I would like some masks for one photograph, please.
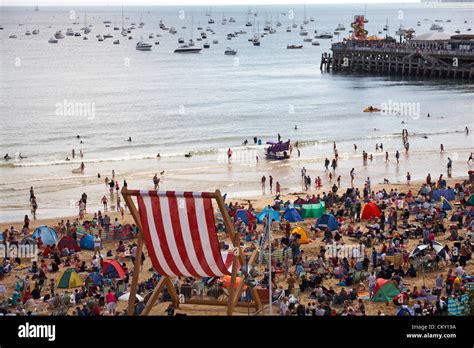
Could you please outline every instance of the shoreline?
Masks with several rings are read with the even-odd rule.
[[[263,210],[266,206],[274,201],[275,195],[266,193],[265,195],[256,196],[238,197],[228,194],[225,203],[236,202],[240,204],[247,205],[249,201],[256,210]],[[389,191],[392,189],[401,192],[407,192],[411,190],[415,193],[419,191],[420,186],[426,181],[422,180],[411,181],[409,187],[406,183],[372,184],[372,191],[377,192],[383,189]],[[64,215],[60,216],[41,219],[30,219],[30,232],[32,233],[33,229],[41,225],[55,226],[61,220],[68,221],[66,220],[74,221],[79,215]],[[280,197],[283,201],[289,200],[293,201],[300,197],[316,195],[321,194],[330,190],[329,186],[324,186],[318,190],[311,189],[305,192],[296,192],[282,193]],[[133,219],[127,207],[125,210],[124,219],[121,218],[120,212],[108,210],[105,213],[109,215],[112,220],[117,217],[121,223],[134,223]],[[0,222],[0,231],[13,226],[20,230],[23,220],[10,221]],[[455,183],[464,181],[469,179],[468,176],[460,177],[446,178],[447,186],[453,187]],[[92,210],[92,213],[88,212],[85,215],[83,220],[92,219],[93,215],[99,210],[104,214],[103,208],[96,210],[89,208],[88,211]],[[348,187],[342,185],[338,192],[344,192]],[[226,193],[221,191],[222,195]]]

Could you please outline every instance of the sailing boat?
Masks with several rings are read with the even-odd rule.
[[[384,31],[388,31],[389,30],[388,19],[388,17],[386,20],[386,24],[383,29]]]
[[[202,49],[203,48],[194,47],[193,36],[193,16],[192,18],[191,33],[191,37],[188,45],[185,44],[180,46],[174,50],[174,53],[199,53]]]
[[[297,24],[295,22],[295,16],[293,13],[293,22],[292,26],[293,28],[297,28]]]
[[[227,22],[227,18],[226,20],[225,16],[223,12],[222,19],[222,25],[225,25]]]
[[[247,20],[245,26],[249,27],[253,25],[252,24],[249,20],[249,16],[251,13],[250,7],[249,6],[247,13]]]
[[[39,11],[39,8],[37,4],[34,10],[35,11]]]
[[[123,36],[127,36],[128,34],[128,32],[126,28],[125,30],[124,23],[124,18],[123,5],[122,7],[122,26],[121,35]]]
[[[83,27],[84,34],[86,34],[90,33],[91,30],[90,27],[87,26],[87,14],[85,10],[84,15],[84,29]]]
[[[213,24],[216,22],[212,19],[211,14],[211,9],[209,9],[209,19],[208,24]]]
[[[279,27],[282,25],[280,21],[279,20],[279,12],[277,15],[277,21],[276,26]]]
[[[260,46],[259,33],[259,24],[257,21],[257,31],[254,35],[254,37],[252,41],[253,45],[256,46]],[[254,20],[255,22],[255,19]]]
[[[116,16],[114,16],[114,28],[112,29],[116,30],[120,30],[120,29],[116,24]]]
[[[309,22],[306,18],[306,5],[304,5],[304,17],[303,24],[308,24]]]
[[[143,28],[143,27],[145,24],[142,19],[142,13],[140,16],[139,28]]]

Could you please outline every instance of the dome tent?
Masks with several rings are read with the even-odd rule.
[[[261,213],[257,215],[257,219],[259,223],[263,223],[264,220],[267,215],[268,217],[268,207],[266,207]],[[272,208],[270,208],[270,216],[273,222],[274,221],[280,221],[280,214]]]
[[[61,251],[65,248],[70,249],[68,250],[80,251],[80,248],[76,240],[69,236],[64,236],[58,243],[57,248]]]
[[[374,202],[370,202],[366,204],[365,204],[363,208],[361,218],[364,220],[368,220],[373,218],[376,217],[380,218],[381,216],[381,211],[379,207]]]
[[[294,208],[287,208],[284,213],[283,215],[284,219],[290,222],[299,222],[304,220],[302,218],[298,211]]]
[[[399,289],[395,286],[394,282],[383,278],[376,279],[376,285],[370,301],[377,302],[387,302],[392,301],[394,297],[400,293]]]
[[[94,236],[90,234],[84,234],[80,241],[80,246],[82,249],[89,250],[94,250]]]
[[[331,214],[324,214],[318,219],[317,220],[315,227],[318,228],[329,228],[331,231],[336,230],[339,228],[339,224],[336,218]]]
[[[309,242],[309,240],[306,231],[301,227],[298,227],[294,228],[291,234],[292,237],[296,235],[296,234],[300,236],[299,241],[300,244],[308,244]]]
[[[33,232],[32,237],[36,239],[41,238],[42,243],[45,245],[55,245],[58,239],[58,237],[56,231],[48,226],[42,225],[35,229],[34,234]]]

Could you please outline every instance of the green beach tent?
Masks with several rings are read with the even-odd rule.
[[[58,277],[57,280],[57,288],[70,288],[79,287],[83,285],[84,281],[79,275],[73,268],[69,268],[67,269],[62,271]]]
[[[326,213],[325,205],[324,202],[320,202],[322,203],[314,204],[303,204],[302,207],[301,216],[304,218],[319,218]]]
[[[392,301],[394,297],[400,293],[399,289],[395,285],[392,281],[386,279],[380,278],[376,280],[376,285],[370,301],[377,302],[388,302]]]

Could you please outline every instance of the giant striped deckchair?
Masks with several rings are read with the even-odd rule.
[[[240,282],[237,286],[231,286],[228,300],[185,299],[183,295],[178,297],[169,277],[186,277],[190,276],[195,278],[231,276],[231,283],[236,284],[237,272],[244,263],[244,259],[240,247],[239,235],[234,230],[219,191],[213,193],[203,192],[190,192],[130,190],[123,188],[122,193],[124,199],[140,229],[136,261],[134,267],[130,299],[135,299],[139,270],[143,242],[146,245],[153,267],[162,276],[149,299],[141,315],[147,315],[156,301],[163,287],[167,288],[176,307],[180,303],[218,305],[227,307],[227,312],[230,316],[236,306],[254,306],[258,311],[260,304],[257,291],[252,292],[255,303],[240,303],[239,299],[243,289],[244,282]],[[217,202],[221,214],[233,246],[228,252],[220,250],[214,215],[213,200]],[[133,311],[133,301],[129,301],[129,316]],[[256,251],[250,259],[249,263],[254,264],[256,257]],[[137,208],[132,197],[136,198]]]

